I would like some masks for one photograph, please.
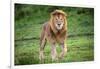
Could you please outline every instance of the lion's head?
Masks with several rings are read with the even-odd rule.
[[[66,28],[66,23],[67,25],[66,20],[66,13],[61,10],[56,10],[51,13],[51,18],[50,23],[52,30],[56,33],[58,31],[67,29]]]

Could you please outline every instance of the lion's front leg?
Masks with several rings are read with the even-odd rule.
[[[60,44],[61,48],[61,52],[59,58],[62,59],[63,59],[63,58],[65,55],[67,51],[67,47],[65,43],[62,43]]]
[[[46,42],[46,39],[44,38],[40,41],[40,45],[39,54],[40,63],[44,63],[44,50]]]
[[[51,48],[51,55],[52,61],[56,61],[57,59],[57,53],[55,43],[52,43]]]

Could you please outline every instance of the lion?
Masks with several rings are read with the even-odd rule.
[[[65,55],[65,54],[67,51],[66,41],[67,35],[67,21],[66,17],[67,15],[64,11],[60,10],[55,10],[49,15],[51,15],[50,20],[47,22],[43,24],[42,30],[40,38],[40,43],[39,54],[39,58],[41,62],[44,62],[44,51],[45,45],[47,41],[50,43],[51,47],[51,57],[52,61],[55,61],[59,59],[57,58],[61,58],[62,59]],[[56,43],[58,43],[61,47],[61,52],[59,56],[57,56],[56,47]]]

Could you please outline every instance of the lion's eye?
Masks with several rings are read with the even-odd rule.
[[[56,18],[56,20],[57,20],[57,19]]]
[[[59,20],[64,20],[62,18]]]

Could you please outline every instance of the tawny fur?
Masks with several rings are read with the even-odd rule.
[[[44,61],[44,50],[46,42],[47,40],[51,45],[51,57],[53,61],[58,59],[57,53],[56,50],[56,45],[55,44],[57,43],[61,45],[61,49],[62,51],[59,56],[59,58],[63,58],[67,50],[66,41],[67,36],[66,38],[67,34],[67,23],[66,16],[65,12],[64,12],[61,10],[55,10],[55,11],[51,13],[51,17],[49,21],[45,23],[44,24],[42,28],[42,30],[40,40],[40,50],[39,48],[40,52],[39,55],[40,53],[39,57],[41,62],[43,63]],[[63,16],[64,24],[61,30],[57,30],[57,29],[54,24],[54,21],[53,21],[56,15],[57,17],[59,15]]]

